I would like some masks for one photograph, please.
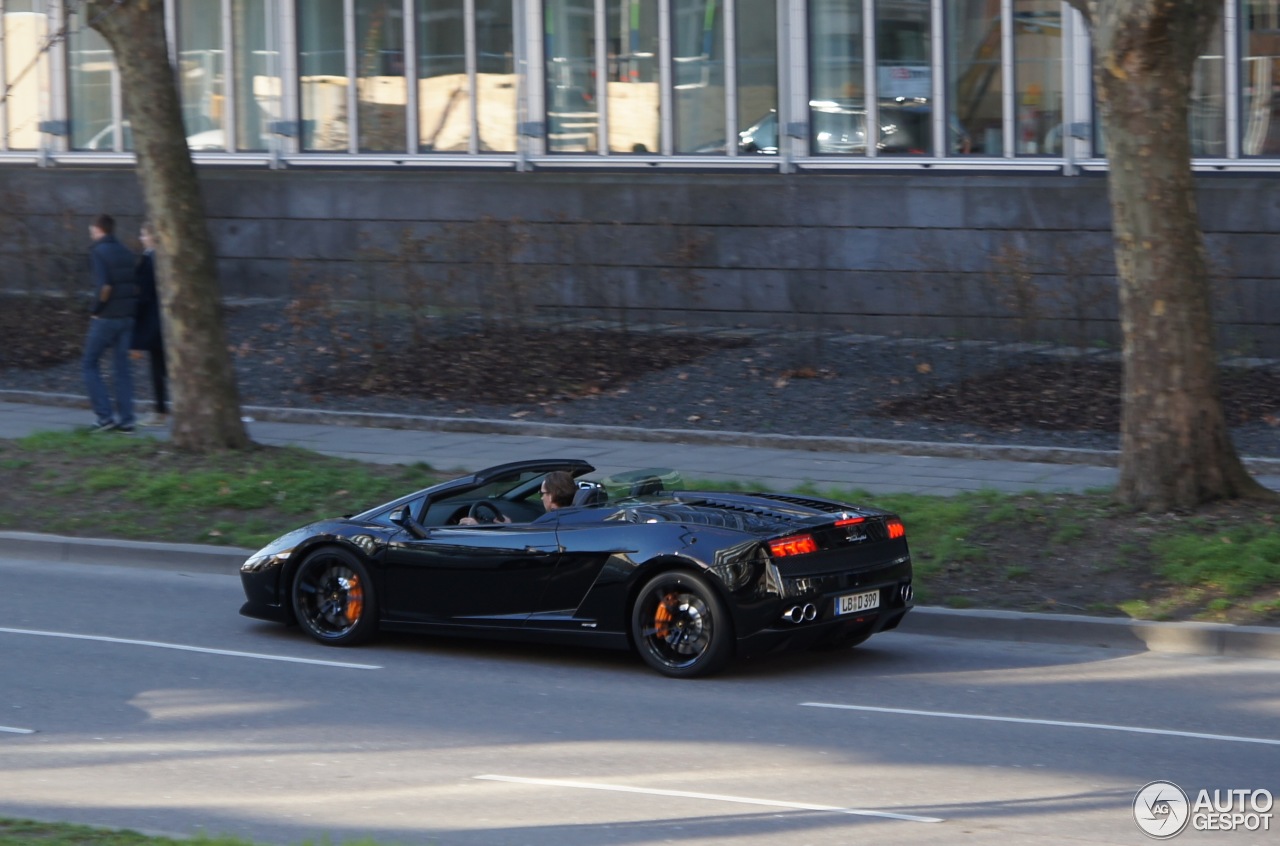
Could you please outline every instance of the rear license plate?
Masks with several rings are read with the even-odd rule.
[[[836,598],[836,605],[835,614],[840,615],[857,613],[878,608],[880,604],[880,592],[876,590],[867,592],[840,596]]]

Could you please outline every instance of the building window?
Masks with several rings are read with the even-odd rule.
[[[0,76],[8,96],[0,106],[4,137],[0,149],[11,150],[35,150],[40,144],[39,126],[42,111],[47,111],[49,95],[47,62],[39,50],[47,38],[47,18],[42,4],[28,0],[9,0],[3,3],[3,39],[0,43],[0,53],[3,57]]]
[[[876,3],[875,37],[879,135],[878,150],[879,154],[916,155],[931,155],[933,151],[932,133],[931,4],[928,0],[893,0]]]
[[[1063,25],[1061,4],[1056,0],[1015,0],[1013,11],[1014,19],[1014,71],[1016,107],[1015,142],[1016,153],[1020,156],[1052,155],[1059,156],[1063,154],[1063,99],[1062,43]]]
[[[405,70],[403,3],[399,0],[355,0],[358,129],[360,150],[372,152],[405,152],[407,145],[406,115],[407,111],[407,90]]]
[[[722,0],[672,0],[672,65],[674,88],[675,135],[674,152],[678,154],[725,152],[725,117],[724,13]]]
[[[475,0],[476,81],[475,108],[479,152],[515,152],[518,108],[517,95],[519,89],[514,58],[514,32],[511,0]]]
[[[421,0],[417,10],[419,145],[422,152],[468,152],[472,135],[471,114],[472,96],[467,68],[466,43],[467,24],[463,0]]]
[[[197,150],[225,150],[227,145],[226,123],[228,112],[222,7],[221,0],[181,0],[177,5],[177,74],[186,135],[190,146]]]
[[[739,151],[745,153],[777,153],[778,72],[777,67],[777,10],[775,0],[737,0],[735,7],[737,62],[736,66],[737,106],[736,124],[739,130]]]
[[[1240,82],[1242,154],[1246,156],[1280,156],[1280,0],[1245,0],[1242,31],[1243,43]]]
[[[67,45],[68,63],[68,91],[71,147],[78,150],[99,151],[132,150],[131,133],[119,114],[118,80],[111,50],[104,38],[85,24],[81,12],[71,16]]]
[[[866,115],[865,101],[864,26],[861,0],[811,0],[809,8],[810,93],[809,112],[811,151],[816,154],[866,155],[865,131]]]
[[[515,0],[166,0],[186,135],[193,151],[423,154],[511,156],[521,149],[517,127],[544,139],[549,154],[719,156],[777,155],[788,132],[808,135],[808,155],[836,157],[957,157],[1062,159],[1068,149],[1090,158],[1084,144],[1069,149],[1069,125],[1081,140],[1092,127],[1094,156],[1106,156],[1100,122],[1090,110],[1087,37],[1063,0],[806,0],[784,7],[775,0],[538,0],[543,24],[528,31]],[[84,22],[85,6],[65,0],[0,0],[0,76],[9,93],[0,106],[0,151],[130,151],[133,147],[114,58],[104,39]],[[1280,0],[1224,0],[1224,13],[1193,71],[1188,120],[1192,155],[1198,159],[1280,157]],[[65,9],[68,20],[65,42],[46,58],[51,26]],[[796,162],[801,168],[841,167],[843,162]],[[808,55],[790,54],[802,42]],[[797,22],[807,33],[787,32]]]
[[[546,50],[545,65],[548,152],[592,152],[597,149],[599,120],[595,65],[595,9],[591,0],[547,0],[544,10],[544,23]]]
[[[956,0],[946,4],[946,46],[947,102],[950,106],[947,130],[948,144],[953,154],[966,155],[1001,156],[1003,152],[1003,94],[1002,53],[1003,31],[1000,0]]]
[[[233,0],[233,31],[232,46],[234,62],[235,145],[238,150],[261,151],[268,148],[273,123],[281,119],[281,101],[282,85],[279,73],[279,57],[274,25],[274,4],[269,0]]]
[[[1222,19],[1220,15],[1218,22],[1205,53],[1198,58],[1193,71],[1190,110],[1191,154],[1195,157],[1222,157],[1226,155],[1225,39]]]
[[[661,153],[661,109],[658,4],[655,0],[621,0],[606,3],[607,84],[606,99],[608,110],[608,150],[614,153]]]
[[[302,122],[302,149],[308,151],[343,151],[348,149],[348,80],[344,33],[343,0],[308,0],[298,5],[299,51],[299,105]]]

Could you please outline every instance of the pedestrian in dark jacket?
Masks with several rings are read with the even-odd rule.
[[[134,431],[133,390],[129,356],[129,349],[138,299],[135,278],[136,256],[114,237],[115,221],[109,214],[96,217],[88,229],[94,244],[90,247],[90,265],[94,291],[90,322],[82,362],[82,369],[88,396],[97,420],[89,431],[102,432],[115,430],[127,433]],[[112,353],[115,396],[115,414],[113,414],[111,398],[101,374],[101,358],[109,349]]]
[[[135,278],[138,288],[138,310],[132,334],[131,346],[135,358],[141,358],[144,352],[148,355],[154,400],[154,412],[140,422],[145,426],[164,426],[167,422],[167,375],[161,321],[161,312],[156,283],[154,260],[155,238],[152,226],[149,222],[142,222],[139,235],[144,251],[135,269]]]

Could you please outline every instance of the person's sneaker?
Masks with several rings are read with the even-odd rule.
[[[133,434],[135,431],[135,425],[129,424],[131,425],[119,425],[114,427],[114,431],[123,434]]]
[[[108,432],[117,429],[117,424],[113,421],[108,421],[95,424],[85,429],[89,433],[95,433]]]
[[[139,425],[146,427],[164,427],[168,425],[168,418],[167,414],[151,413],[139,421]]]

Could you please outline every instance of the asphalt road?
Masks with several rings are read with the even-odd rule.
[[[783,844],[918,843],[1033,844],[1150,842],[1133,821],[1132,800],[1143,784],[1165,778],[1187,791],[1280,788],[1280,662],[962,640],[889,632],[848,653],[803,654],[740,664],[715,679],[687,682],[662,679],[627,654],[394,635],[360,649],[327,649],[288,629],[239,617],[240,589],[236,576],[173,568],[133,568],[0,558],[6,610],[0,629],[0,815],[70,821],[182,835],[230,834],[271,844],[374,837],[387,844]],[[1177,844],[1276,843],[1276,824],[1268,833],[1185,832]]]

